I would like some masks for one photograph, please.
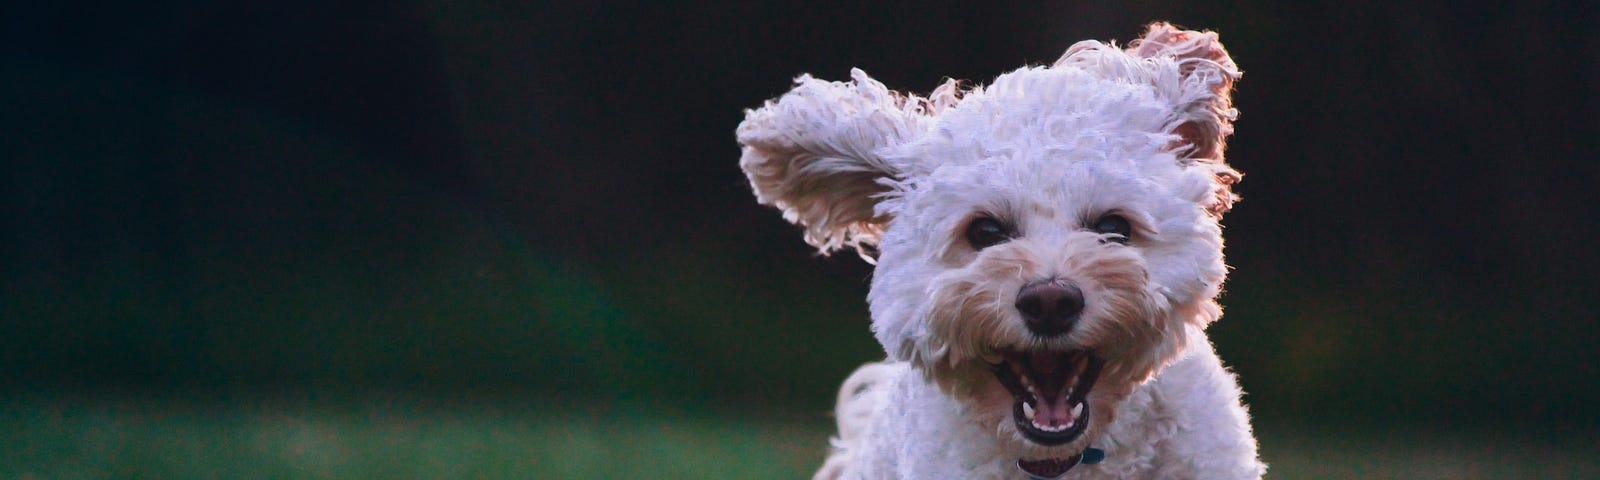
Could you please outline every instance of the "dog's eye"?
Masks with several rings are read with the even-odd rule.
[[[1092,226],[1093,231],[1100,234],[1117,235],[1117,237],[1108,238],[1109,240],[1126,245],[1131,236],[1131,225],[1123,216],[1113,214],[1104,216],[1094,222]]]
[[[976,251],[1010,240],[1012,236],[1012,232],[1007,226],[992,218],[981,217],[971,221],[966,230],[966,239]]]

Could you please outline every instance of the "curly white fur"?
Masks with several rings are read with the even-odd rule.
[[[817,478],[1023,478],[1017,460],[1072,457],[1090,446],[1107,452],[1105,462],[1074,466],[1064,478],[1259,478],[1263,473],[1236,381],[1214,353],[1202,330],[1222,312],[1214,300],[1226,275],[1219,219],[1236,199],[1230,188],[1241,176],[1223,161],[1224,144],[1236,115],[1229,96],[1239,72],[1213,33],[1182,30],[1156,23],[1125,49],[1095,41],[1078,42],[1054,65],[1022,68],[966,91],[949,81],[926,98],[895,93],[857,69],[847,84],[800,76],[793,91],[751,112],[737,130],[744,168],[760,202],[778,207],[824,253],[847,246],[880,251],[869,297],[873,331],[890,358],[885,363],[868,365],[847,381],[839,402],[840,437]],[[1085,432],[1068,444],[1048,446],[1028,440],[1012,418],[1013,397],[990,371],[1002,351],[1094,351],[1106,364],[1086,401],[1090,413]],[[1056,337],[1032,334],[1013,303],[1024,284],[1062,278],[1082,289],[1084,308],[1075,327]],[[975,218],[999,218],[1016,230],[1014,239],[988,248],[973,248],[962,234]],[[1127,219],[1134,231],[1124,245],[1085,228],[1098,218],[1113,214]]]

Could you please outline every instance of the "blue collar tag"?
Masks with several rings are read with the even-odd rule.
[[[1084,450],[1081,457],[1080,463],[1085,464],[1096,464],[1101,462],[1105,458],[1105,454],[1103,450],[1097,448],[1089,447]]]

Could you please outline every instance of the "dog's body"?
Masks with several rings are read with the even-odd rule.
[[[1225,370],[1202,331],[1221,314],[1214,299],[1225,276],[1219,220],[1235,199],[1230,188],[1241,176],[1222,160],[1234,113],[1229,96],[1239,72],[1214,35],[1156,24],[1125,50],[1095,41],[1077,43],[1054,66],[1025,68],[1000,76],[989,86],[963,91],[950,81],[925,98],[900,95],[855,70],[852,83],[829,83],[802,76],[790,93],[748,114],[738,131],[744,154],[741,163],[761,202],[779,207],[824,252],[847,246],[880,251],[869,297],[874,331],[890,360],[864,367],[847,380],[839,402],[840,437],[817,478],[874,479],[995,478],[1259,478],[1264,472],[1233,375]]]
[[[1221,479],[1260,478],[1263,469],[1255,458],[1256,448],[1232,373],[1226,372],[1209,345],[1199,341],[1187,355],[1138,388],[1118,407],[1117,421],[1092,445],[1104,451],[1105,459],[1098,464],[1075,466],[1064,479]],[[930,386],[905,361],[864,366],[861,371],[871,372],[874,382],[858,393],[853,388],[839,406],[840,434],[833,453],[814,479],[1025,479],[1018,470],[1016,458],[993,440],[994,432],[985,432],[961,415],[962,407]],[[849,418],[843,411],[863,412]],[[895,402],[885,401],[885,396],[903,399]]]

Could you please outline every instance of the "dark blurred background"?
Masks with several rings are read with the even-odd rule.
[[[1413,2],[1314,1],[945,3],[889,2],[700,3],[496,2],[13,2],[4,6],[0,71],[0,398],[141,395],[229,401],[246,395],[438,397],[634,405],[667,414],[799,417],[824,433],[835,387],[854,366],[882,356],[869,334],[864,297],[871,268],[850,254],[819,258],[775,211],[756,205],[738,165],[733,132],[744,110],[782,93],[800,72],[838,80],[859,66],[894,89],[925,93],[947,76],[982,83],[1017,66],[1050,62],[1078,39],[1131,40],[1153,19],[1218,32],[1245,73],[1235,97],[1241,115],[1228,157],[1247,177],[1237,190],[1245,199],[1225,220],[1232,274],[1212,340],[1242,379],[1259,425],[1412,428],[1461,433],[1548,432],[1585,436],[1600,428],[1600,372],[1596,365],[1600,213],[1600,4],[1587,1]]]

